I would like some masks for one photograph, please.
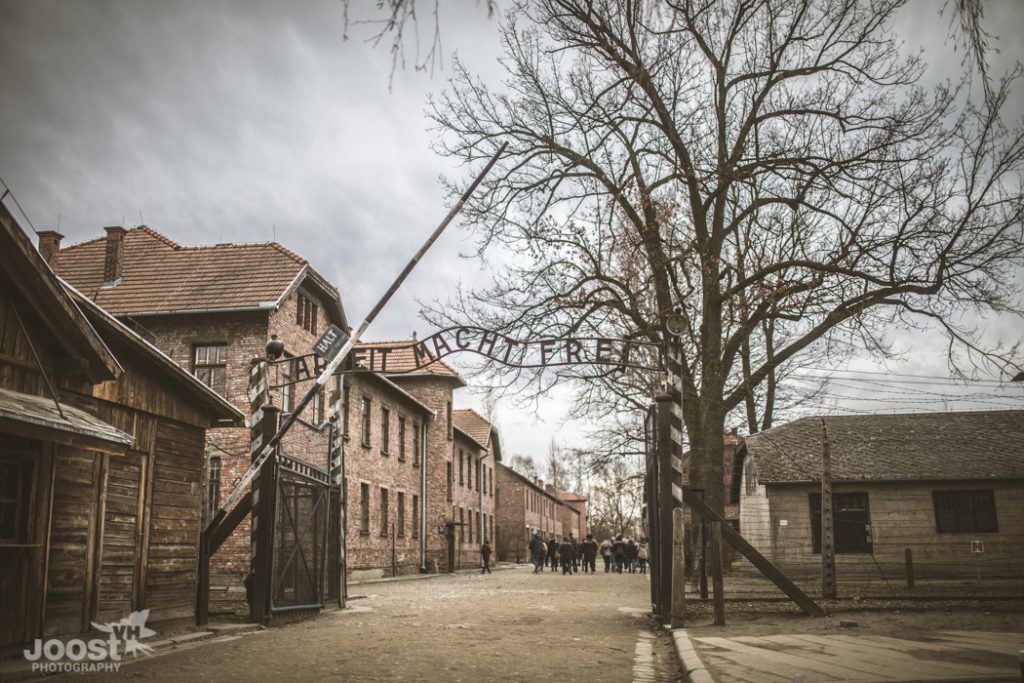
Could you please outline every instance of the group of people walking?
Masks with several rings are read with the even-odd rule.
[[[605,572],[628,573],[646,573],[648,547],[646,539],[634,540],[625,538],[620,534],[613,539],[609,537],[598,544],[591,534],[587,534],[586,539],[580,542],[576,541],[571,534],[559,541],[553,536],[546,542],[540,535],[539,531],[535,531],[529,544],[534,573],[542,572],[546,568],[553,572],[561,568],[563,575],[576,573],[582,568],[583,573],[596,573],[596,558],[599,553],[603,559]]]

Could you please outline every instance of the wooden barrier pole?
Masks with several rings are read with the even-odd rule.
[[[714,625],[725,625],[723,560],[722,545],[722,524],[718,521],[712,521],[707,524],[710,528],[710,560],[712,577],[714,606]]]

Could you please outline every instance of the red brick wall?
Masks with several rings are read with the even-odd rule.
[[[347,487],[347,564],[349,570],[376,568],[391,569],[393,559],[397,572],[402,573],[417,571],[420,565],[419,527],[414,529],[413,501],[420,498],[422,466],[416,466],[414,431],[430,419],[429,413],[400,393],[367,376],[346,375],[349,397],[349,434],[343,437]],[[361,532],[361,487],[364,483],[369,486],[368,532]],[[370,442],[365,446],[362,441],[363,396],[370,398]],[[381,487],[388,489],[388,527],[386,536],[381,534]],[[388,452],[382,450],[382,406],[389,409],[390,435]],[[405,536],[399,536],[398,493],[404,494]],[[399,417],[405,418],[405,461],[400,460]]]
[[[465,521],[466,526],[456,528],[456,559],[459,566],[471,566],[479,563],[479,549],[482,541],[479,536],[480,526],[477,515],[484,515],[481,519],[485,527],[485,537],[490,537],[492,525],[490,519],[494,514],[494,499],[491,495],[489,486],[484,491],[484,480],[478,476],[482,462],[489,485],[490,476],[489,472],[493,465],[487,451],[461,433],[456,431],[452,442],[453,482],[453,499],[451,503],[451,518],[456,522]],[[459,462],[460,450],[463,456],[463,464],[462,481],[460,481]],[[481,509],[481,492],[483,492],[483,506]]]
[[[566,506],[543,490],[542,486],[526,482],[504,465],[499,464],[496,473],[496,486],[499,486],[497,520],[498,528],[499,560],[515,560],[517,547],[519,548],[519,557],[525,561],[529,556],[527,545],[530,536],[535,529],[539,529],[543,538],[547,540],[552,536],[559,538],[568,534],[568,530],[564,530],[561,510]]]
[[[447,551],[444,538],[436,532],[437,527],[450,520],[451,503],[446,499],[446,463],[451,462],[453,441],[449,439],[449,431],[446,417],[447,405],[453,398],[453,389],[457,386],[453,380],[434,376],[395,376],[391,378],[404,389],[433,410],[437,416],[428,424],[427,437],[427,538],[428,569],[433,570],[435,564],[443,572],[447,567]],[[452,491],[457,487],[457,479]]]

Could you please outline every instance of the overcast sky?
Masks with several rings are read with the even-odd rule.
[[[339,287],[351,323],[360,321],[415,249],[446,213],[438,175],[459,171],[430,150],[431,133],[424,112],[426,93],[443,89],[445,75],[398,69],[389,92],[391,58],[387,45],[369,46],[370,27],[350,24],[346,42],[341,0],[278,1],[60,0],[3,0],[0,24],[0,173],[39,230],[60,228],[68,244],[100,236],[103,226],[148,224],[183,245],[276,240],[300,254]],[[484,282],[486,275],[475,262],[456,258],[468,245],[465,232],[454,228],[441,239],[371,329],[371,339],[407,338],[413,330],[431,332],[418,317],[417,299],[444,298],[460,282]],[[485,4],[460,0],[440,3],[444,62],[456,51],[479,74],[492,82],[498,78],[498,18],[488,19]],[[581,433],[578,425],[559,426],[568,387],[545,406],[545,423],[505,406],[499,408],[505,452],[544,455],[553,433],[567,446]],[[908,41],[928,44],[934,79],[958,66],[960,56],[943,47],[949,17],[938,17],[939,2],[918,1],[905,16]],[[989,29],[1001,34],[1002,60],[1024,54],[1024,1],[994,0],[986,4]],[[899,372],[945,375],[942,345],[930,337],[900,337],[902,345],[914,351]],[[986,322],[990,336],[1016,342],[1022,335],[1017,320]],[[352,0],[351,21],[372,10],[371,0]],[[462,390],[462,404],[479,406],[479,399]],[[431,28],[420,26],[421,38],[429,41]]]

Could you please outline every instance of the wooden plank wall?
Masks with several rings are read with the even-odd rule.
[[[34,395],[43,395],[45,388],[42,376],[32,355],[28,340],[11,307],[10,299],[0,291],[0,387],[11,390]],[[49,357],[39,349],[44,361]]]
[[[201,489],[205,447],[203,430],[161,420],[157,425],[154,454],[150,532],[147,575],[145,582],[145,606],[151,608],[151,619],[193,618],[195,606],[201,510]]]
[[[91,452],[62,447],[55,458],[54,477],[54,495],[50,525],[49,568],[44,635],[80,632],[89,625],[91,588],[94,578],[94,556],[99,524],[99,496],[103,460]]]

